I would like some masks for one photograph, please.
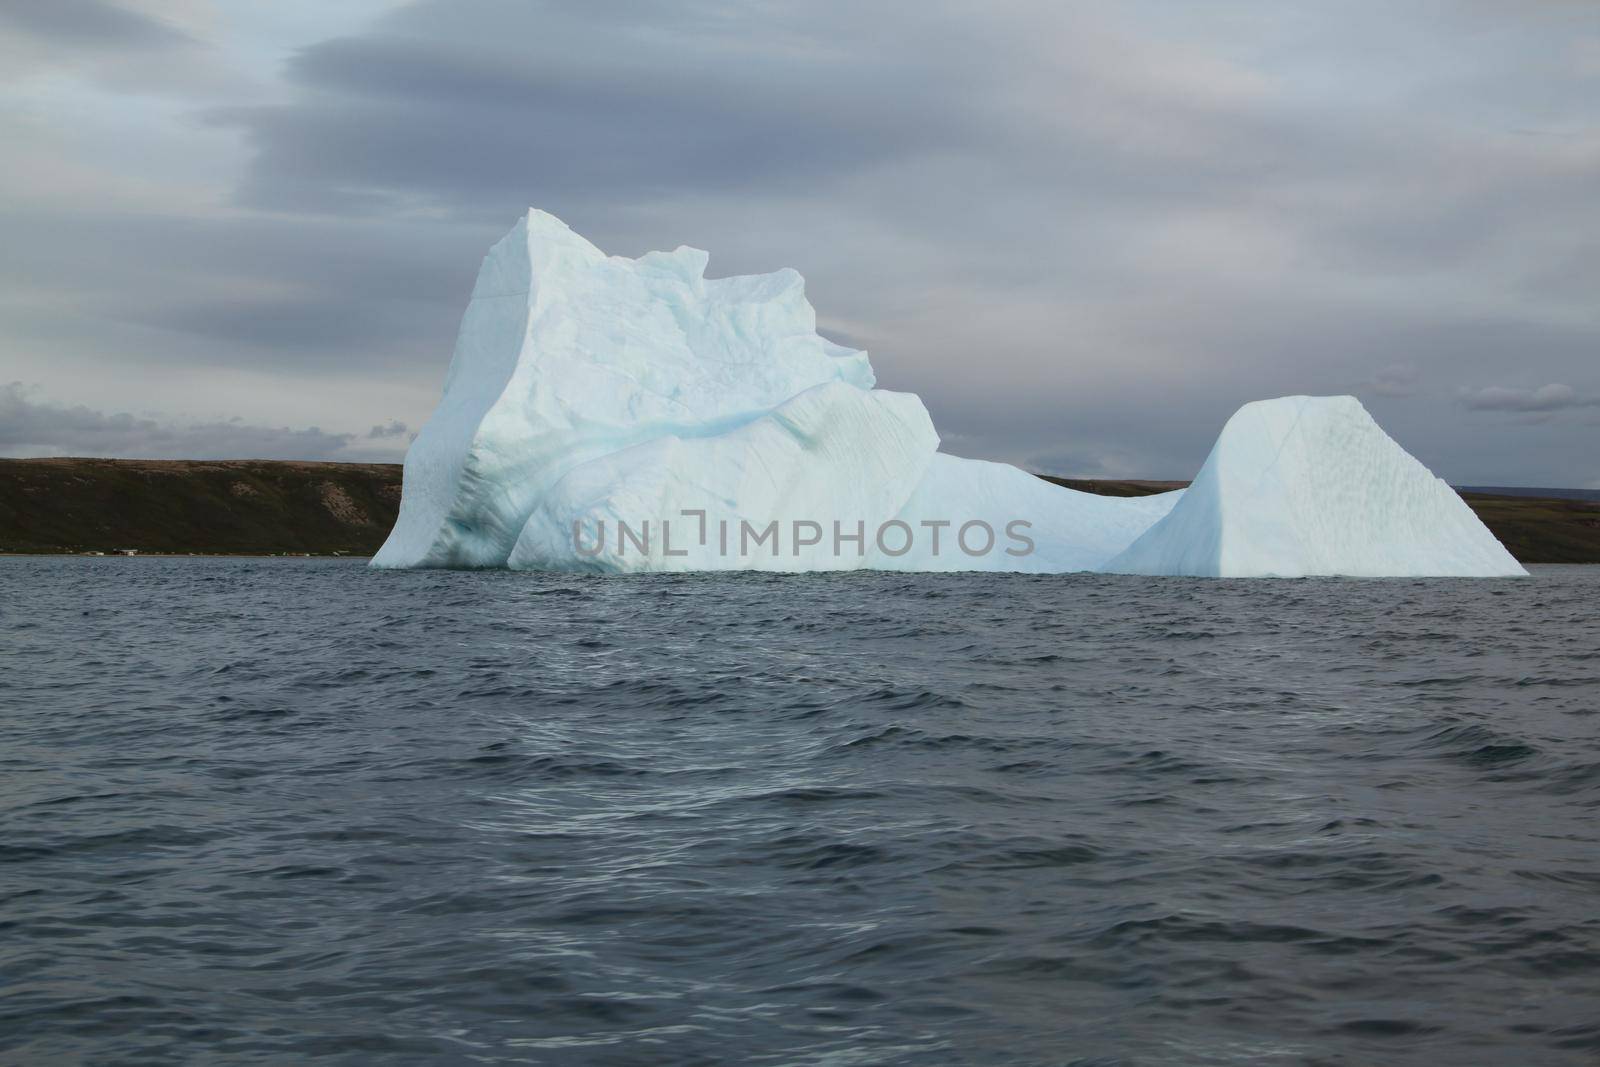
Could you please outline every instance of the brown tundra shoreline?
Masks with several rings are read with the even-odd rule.
[[[46,458],[0,460],[0,553],[11,554],[291,555],[370,556],[382,544],[395,519],[401,492],[401,465],[267,460],[182,461]],[[1523,563],[1600,563],[1600,502],[1576,491],[1571,495],[1523,495],[1538,490],[1466,490],[1461,495],[1513,555]],[[1185,487],[1183,481],[1089,480],[1041,476],[1058,485],[1104,495],[1135,496]]]

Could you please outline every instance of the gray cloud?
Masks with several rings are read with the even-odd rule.
[[[382,439],[404,437],[408,439],[414,438],[415,434],[407,424],[398,420],[391,419],[388,423],[375,425],[370,429],[366,436],[372,439]]]
[[[68,46],[99,48],[161,48],[193,43],[189,36],[170,24],[106,0],[0,0],[0,21],[41,40]]]
[[[200,98],[227,89],[238,91],[250,81],[231,68],[214,44],[196,32],[212,22],[202,0],[0,0],[0,87],[10,83],[38,93],[41,100],[72,99],[73,90],[61,91],[73,81],[115,95],[108,111],[139,97]],[[87,105],[80,96],[75,107],[56,117],[62,134],[98,118],[106,101]],[[0,94],[0,116],[11,102]],[[112,129],[104,134],[114,139],[123,134]],[[46,102],[45,114],[55,110]]]
[[[17,255],[0,258],[0,309],[9,308],[11,331],[37,349],[42,339],[31,330],[71,331],[61,343],[81,355],[86,347],[103,344],[109,354],[123,352],[152,330],[165,341],[140,355],[150,363],[257,369],[265,362],[295,376],[340,373],[437,376],[448,353],[478,258],[495,235],[492,230],[431,225],[245,218],[189,218],[169,212],[128,215],[89,207],[25,211],[0,205],[0,220]],[[63,290],[77,294],[76,307],[66,320],[42,298]]]
[[[297,348],[308,355],[334,351],[342,353],[352,362],[364,362],[387,353],[373,345],[403,339],[403,316],[394,312],[363,316],[367,307],[346,297],[303,292],[294,294],[187,301],[180,297],[164,307],[151,308],[147,313],[131,312],[135,321],[201,337],[230,342],[241,355],[263,350],[281,353],[285,366],[295,361],[290,353]]]
[[[1461,401],[1469,409],[1485,411],[1535,412],[1545,413],[1577,408],[1600,407],[1600,396],[1584,396],[1567,384],[1554,383],[1532,389],[1491,386],[1473,390],[1462,390]]]
[[[1420,375],[1417,367],[1410,363],[1398,363],[1381,368],[1358,386],[1358,391],[1379,396],[1394,397],[1408,397],[1416,394],[1420,386]]]
[[[193,88],[182,134],[198,145],[237,144],[244,154],[199,196],[164,172],[138,186],[94,156],[48,157],[56,143],[18,122],[14,174],[33,176],[28,194],[0,199],[0,376],[65,383],[152,370],[201,390],[244,381],[276,386],[279,406],[249,410],[255,422],[312,422],[300,405],[324,401],[362,441],[370,425],[419,424],[438,386],[474,270],[485,248],[530,204],[554,211],[609,252],[632,255],[685,242],[712,250],[712,274],[800,268],[826,332],[870,349],[883,385],[922,393],[950,449],[1075,473],[1187,477],[1238,404],[1269,394],[1355,392],[1411,451],[1457,482],[1592,481],[1584,420],[1463,420],[1463,384],[1512,380],[1568,382],[1580,397],[1596,394],[1600,152],[1599,66],[1575,42],[1600,40],[1600,10],[1591,5],[1223,3],[1200,12],[1146,0],[1119,5],[1003,0],[982,7],[813,0],[558,3],[533,0],[420,0],[356,30],[344,25],[288,56],[275,92],[247,103]],[[83,193],[41,204],[47,192],[76,181]]]
[[[970,71],[954,61],[941,69],[941,52],[886,54],[863,34],[840,34],[841,22],[874,22],[869,12],[832,5],[768,4],[759,16],[723,17],[721,5],[523,4],[470,0],[466,4],[424,3],[405,8],[368,35],[324,41],[297,54],[285,73],[298,95],[288,104],[217,110],[212,121],[246,130],[258,154],[242,193],[245,202],[264,207],[338,211],[402,209],[423,200],[475,217],[511,218],[531,202],[614,201],[676,189],[726,193],[751,187],[805,193],[819,180],[942,148],[955,128],[976,129]]]
[[[299,429],[253,425],[237,419],[179,424],[123,413],[105,413],[81,405],[65,406],[38,400],[20,381],[0,385],[0,454],[11,456],[81,456],[123,458],[203,458],[340,459],[367,458],[350,452],[352,434],[325,432],[315,427]]]

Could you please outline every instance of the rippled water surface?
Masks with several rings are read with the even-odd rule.
[[[9,559],[0,565],[0,1061],[21,1063],[1052,1064],[1582,1064],[1600,1054],[1600,568],[1539,568],[1529,581],[1232,581],[856,574],[592,579],[495,573],[375,573],[353,560]]]

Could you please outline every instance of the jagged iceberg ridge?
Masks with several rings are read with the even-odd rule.
[[[1505,575],[1525,573],[1452,490],[1386,436],[1354,398],[1290,397],[1247,405],[1229,421],[1192,489],[1142,498],[1108,498],[1055,486],[1014,467],[942,454],[931,420],[916,395],[878,390],[866,354],[822,339],[797,272],[707,280],[707,252],[685,247],[632,259],[607,256],[552,215],[532,210],[486,256],[461,327],[440,404],[407,453],[400,513],[375,567],[499,567],[600,572],[751,569],[791,571],[848,569],[1078,571],[1211,575]]]

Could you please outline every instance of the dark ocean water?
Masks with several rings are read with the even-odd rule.
[[[5,559],[0,560],[0,1055],[5,1063],[1064,1064],[1593,1064],[1600,1048],[1600,568],[1539,568],[1529,581],[1239,581],[1119,578],[860,575],[588,579],[496,573],[375,573],[350,560]]]

